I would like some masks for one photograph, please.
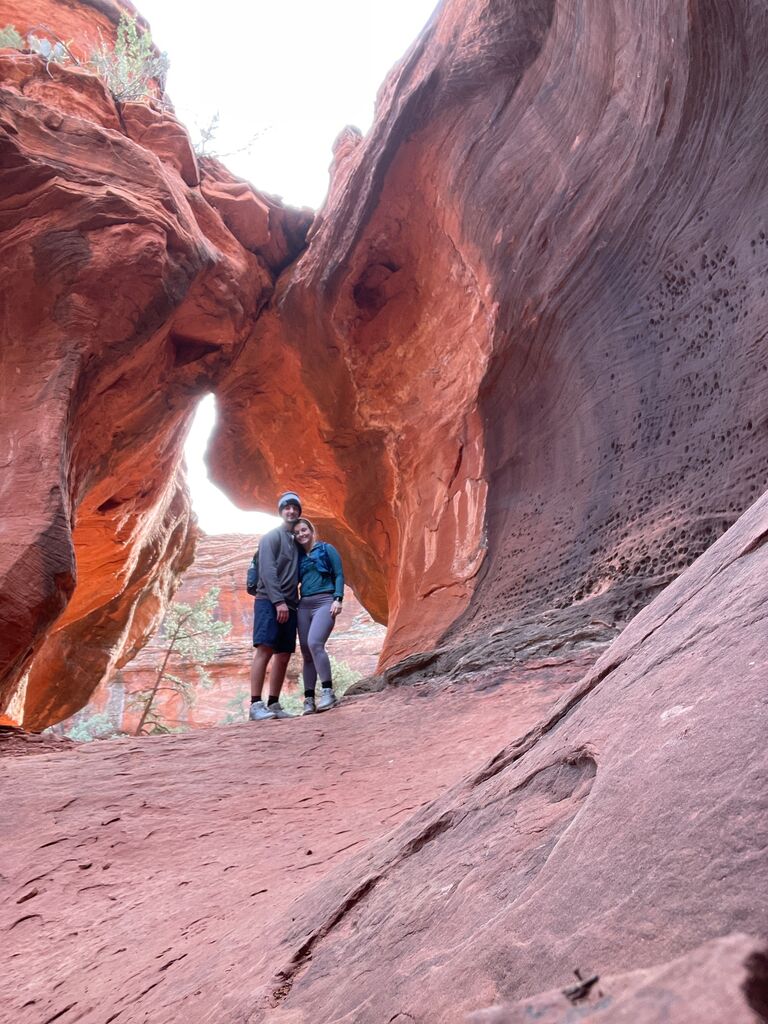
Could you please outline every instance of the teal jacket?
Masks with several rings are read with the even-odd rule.
[[[300,549],[299,558],[299,579],[301,587],[301,596],[306,597],[324,593],[333,593],[336,599],[342,600],[344,592],[344,578],[341,560],[338,552],[331,544],[317,541],[308,554]]]

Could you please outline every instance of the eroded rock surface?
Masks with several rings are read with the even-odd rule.
[[[497,1007],[469,1015],[467,1024],[570,1024],[574,1021],[584,1024],[717,1024],[763,1024],[768,1003],[768,958],[765,941],[736,935],[714,940],[671,962],[618,976],[600,978],[581,971],[582,983],[575,979],[563,989],[511,1005]]]
[[[442,4],[424,33],[382,87],[375,126],[361,142],[349,132],[339,142],[329,198],[299,264],[281,280],[275,301],[222,384],[222,426],[212,454],[217,474],[232,492],[269,499],[290,459],[320,518],[354,564],[368,608],[390,621],[382,667],[440,645],[458,657],[485,636],[557,608],[565,613],[556,626],[559,641],[597,620],[621,625],[720,535],[767,485],[768,451],[765,271],[768,255],[765,44],[768,14],[762,0],[729,0],[716,4],[638,0],[455,1]],[[248,399],[265,379],[272,382],[267,424]],[[302,446],[280,424],[297,416]]]
[[[52,1018],[102,1024],[111,1017],[158,1022],[245,1020],[232,1007],[264,981],[263,951],[270,950],[294,899],[373,839],[386,833],[460,778],[468,765],[487,759],[500,744],[529,730],[584,668],[584,661],[564,667],[478,677],[459,686],[437,683],[350,700],[326,716],[227,727],[179,736],[86,743],[67,753],[0,759],[0,935],[0,965],[8,989],[3,1019],[32,1024]]]
[[[701,984],[717,984],[713,1006],[729,1009],[724,1019],[752,1024],[765,1008],[765,960],[753,960],[768,934],[766,838],[766,600],[768,596],[768,494],[636,619],[591,668],[587,657],[532,671],[529,665],[355,698],[323,718],[245,725],[175,737],[88,744],[69,752],[5,760],[0,766],[0,829],[8,838],[0,851],[0,925],[13,941],[5,973],[13,1020],[103,1021],[115,1013],[159,1021],[303,1022],[459,1021],[472,1012],[516,1002],[560,1023],[555,993],[574,984],[573,968],[600,975],[613,1008],[644,1024],[668,1018],[678,1024],[700,1024]],[[586,1001],[563,1020],[599,1019],[600,1006]],[[739,931],[756,937],[749,945],[737,938],[701,945]],[[656,1001],[662,1016],[631,1015]]]
[[[104,674],[151,632],[168,593],[192,558],[193,538],[187,489],[179,472],[181,447],[197,396],[207,391],[246,340],[282,266],[298,250],[311,217],[264,199],[269,215],[262,244],[249,250],[250,238],[235,238],[197,183],[235,180],[210,162],[200,170],[184,129],[167,113],[134,103],[119,107],[99,79],[80,68],[47,64],[36,56],[0,50],[0,257],[4,266],[0,288],[0,430],[3,470],[0,486],[0,712],[34,730],[62,719],[84,704]],[[257,207],[262,200],[241,182],[240,205]]]
[[[459,1020],[465,1012],[572,984],[576,966],[605,976],[670,961],[710,939],[738,931],[768,938],[768,889],[766,777],[768,710],[765,606],[768,598],[768,493],[700,559],[638,615],[597,663],[523,739],[512,742],[455,788],[412,817],[400,830],[372,845],[292,908],[271,980],[241,1004],[238,1011],[248,1020],[299,1023],[312,1020],[370,1022]]]

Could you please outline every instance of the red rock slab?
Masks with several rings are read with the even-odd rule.
[[[375,843],[293,906],[269,983],[260,986],[237,1010],[249,1021],[353,1021],[364,1024],[403,1018],[426,1022],[459,1019],[472,1010],[571,985],[576,967],[604,976],[642,969],[679,957],[706,941],[739,930],[768,937],[768,799],[766,795],[768,712],[766,603],[768,599],[768,492],[698,561],[639,614],[586,675],[526,737],[507,746],[463,782],[412,817],[397,832]]]
[[[0,228],[2,343],[0,350],[0,431],[3,471],[0,495],[0,714],[33,730],[61,720],[85,704],[105,673],[148,637],[191,554],[194,538],[188,495],[179,474],[184,440],[197,397],[211,388],[224,365],[245,342],[271,291],[278,268],[243,247],[195,187],[196,171],[187,132],[168,114],[126,104],[120,119],[112,96],[96,77],[76,68],[5,50],[0,55]],[[291,244],[301,246],[303,215],[287,213],[271,200],[270,222],[279,238],[280,260],[287,259]]]
[[[0,949],[9,1019],[25,1024],[53,1018],[102,1024],[109,1019],[168,1021],[243,1020],[231,1007],[246,998],[265,980],[262,957],[271,958],[295,898],[378,837],[387,833],[514,736],[522,736],[547,713],[558,694],[584,670],[583,662],[536,678],[487,674],[462,687],[433,684],[348,700],[334,713],[286,722],[250,723],[181,736],[82,744],[71,753],[0,760],[0,932],[5,938]]]
[[[596,979],[593,984],[580,987],[587,990],[580,996],[578,979],[564,991],[548,993],[513,1005],[497,1007],[471,1014],[466,1019],[471,1024],[559,1024],[671,1024],[763,1024],[768,1006],[768,958],[765,941],[739,935],[734,935],[712,941],[671,962],[617,976]]]
[[[374,125],[364,139],[342,138],[331,187],[306,252],[280,283],[272,311],[221,384],[222,420],[211,457],[218,476],[241,501],[270,502],[277,486],[304,483],[306,509],[340,545],[367,607],[390,626],[381,668],[452,641],[457,650],[526,616],[603,600],[610,622],[622,625],[732,524],[768,484],[766,271],[768,219],[763,122],[768,96],[764,67],[768,14],[762,0],[660,4],[655,0],[519,0],[447,0],[381,88]],[[259,402],[248,399],[266,380],[276,384]]]

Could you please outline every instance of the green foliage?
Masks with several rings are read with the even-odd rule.
[[[0,48],[11,48],[21,50],[25,48],[26,44],[24,39],[16,29],[14,25],[10,24],[0,29]]]
[[[242,689],[226,703],[226,715],[220,724],[225,725],[242,722],[247,715],[249,700],[249,691]]]
[[[94,740],[111,738],[117,734],[115,724],[109,715],[104,712],[100,712],[81,718],[63,733],[69,739],[80,742],[86,742]]]
[[[165,53],[156,54],[150,33],[139,29],[135,18],[123,13],[120,18],[114,47],[108,45],[102,40],[99,47],[91,54],[90,64],[107,85],[116,99],[121,102],[143,100],[152,95],[152,80],[162,81],[169,68],[169,60]]]
[[[330,660],[332,671],[332,677],[334,684],[334,690],[337,696],[341,696],[356,682],[363,677],[361,673],[353,669],[347,662],[338,660],[330,656]]]
[[[27,43],[28,49],[44,58],[47,62],[62,63],[69,61],[71,58],[67,45],[60,41],[54,42],[43,36],[37,36],[30,33],[27,38]]]
[[[231,632],[231,623],[214,619],[220,588],[213,587],[194,604],[174,603],[167,610],[160,632],[163,654],[152,686],[132,693],[129,699],[135,708],[142,708],[136,734],[178,731],[172,729],[163,723],[161,713],[152,706],[159,691],[169,690],[179,695],[188,708],[195,702],[195,687],[186,679],[170,670],[168,666],[172,658],[188,663],[194,662],[200,685],[208,689],[214,684],[203,667],[214,659],[223,640]]]
[[[9,24],[0,30],[0,48],[11,48],[19,50],[28,50],[44,58],[48,63],[53,62],[63,63],[73,59],[67,44],[53,34],[56,39],[55,42],[46,36],[33,34],[31,30],[25,38],[16,30],[15,26]]]

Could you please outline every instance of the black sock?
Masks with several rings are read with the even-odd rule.
[[[261,701],[261,696],[259,695],[253,696],[255,695],[251,695],[251,703],[253,703]]]
[[[305,688],[304,693],[305,700],[310,698],[314,699],[315,695],[315,688],[309,689]]]
[[[279,697],[277,696],[271,696],[271,694],[268,698],[267,705],[268,707],[273,705],[279,702]]]
[[[322,682],[321,684],[323,689],[332,689],[333,685],[332,681],[327,681],[329,682]]]

